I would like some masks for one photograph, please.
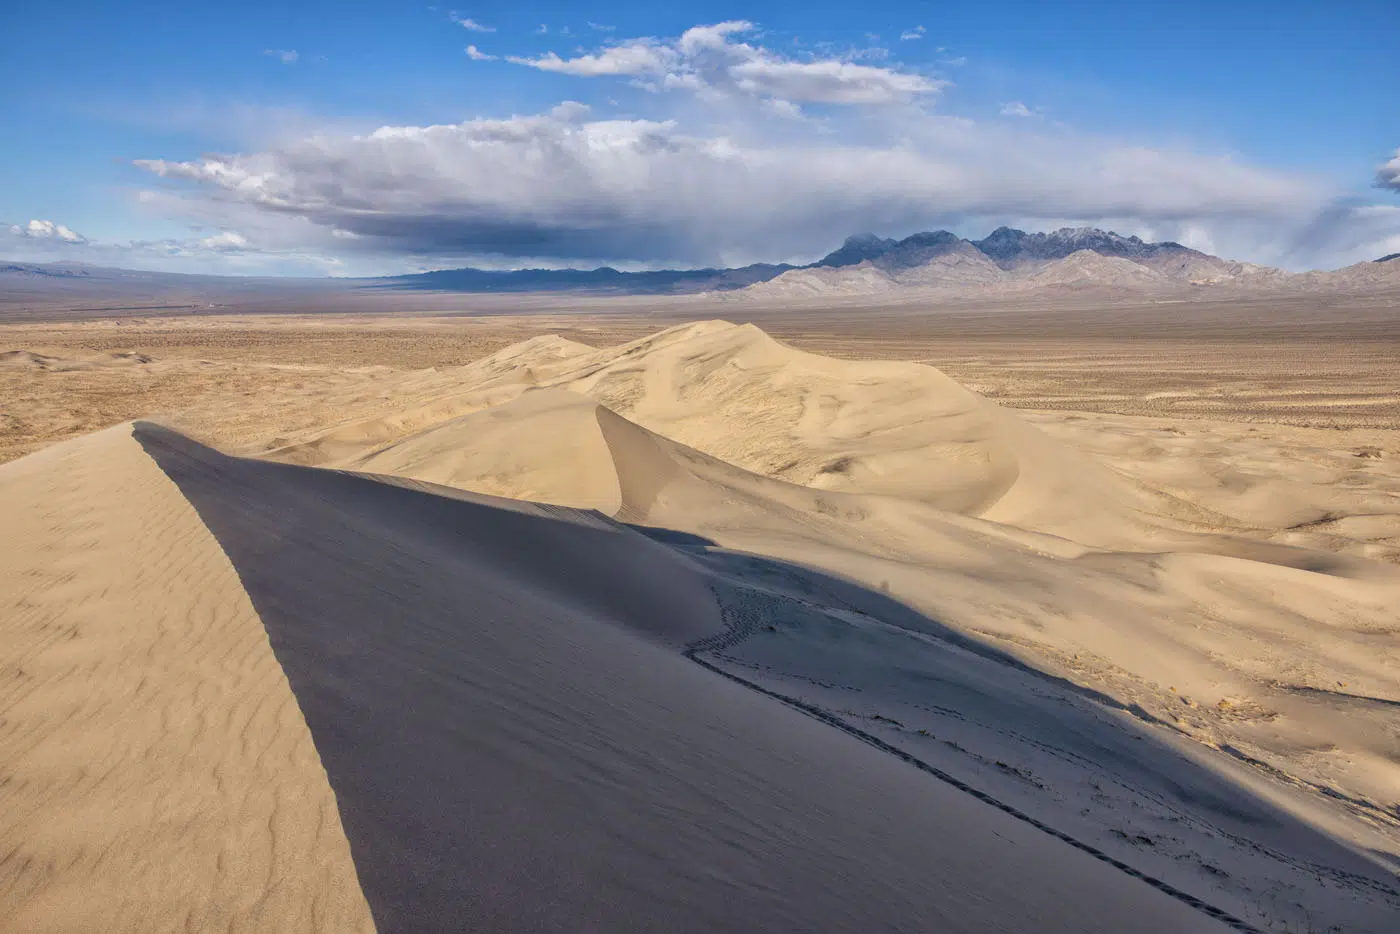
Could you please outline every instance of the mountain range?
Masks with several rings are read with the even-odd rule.
[[[374,280],[390,288],[477,292],[601,291],[635,293],[685,293],[732,290],[767,281],[791,270],[802,268],[788,264],[760,264],[734,268],[712,268],[626,272],[608,266],[589,270],[559,269],[486,270],[474,268],[447,269]]]
[[[710,294],[757,300],[898,293],[969,297],[1061,292],[1214,294],[1216,290],[1343,291],[1400,288],[1400,253],[1326,272],[1291,273],[1271,267],[1223,259],[1172,241],[1152,242],[1091,227],[1076,227],[1035,234],[1003,226],[977,241],[943,230],[917,233],[899,240],[867,233],[848,237],[840,247],[807,266],[762,263],[734,268],[711,268],[628,272],[612,268],[487,270],[469,267],[379,278],[287,280],[143,272],[64,263],[0,263],[0,290],[47,291],[61,287],[196,288],[222,285],[252,288],[296,283],[305,288],[346,287],[371,290],[482,293],[566,292],[614,294]]]
[[[741,300],[921,292],[957,295],[1082,291],[1141,293],[1198,292],[1216,287],[1293,290],[1345,289],[1400,286],[1400,263],[1390,263],[1392,256],[1330,272],[1290,273],[1271,267],[1223,259],[1172,241],[1152,242],[1087,226],[1033,233],[1002,226],[980,240],[968,240],[946,230],[917,233],[899,240],[868,233],[848,237],[840,247],[808,265],[756,264],[739,268],[624,272],[608,267],[592,270],[512,270],[453,269],[376,280],[384,288],[481,292],[590,291],[637,293],[724,293]]]
[[[484,292],[563,291],[584,290],[673,293],[745,291],[756,295],[878,292],[910,287],[966,287],[994,285],[1084,252],[1105,259],[1105,263],[1082,255],[1063,271],[1073,271],[1072,280],[1084,278],[1151,285],[1154,271],[1174,278],[1215,278],[1237,276],[1248,270],[1274,271],[1222,260],[1172,242],[1152,243],[1093,228],[1066,228],[1049,233],[1030,233],[1002,226],[981,240],[967,240],[947,230],[917,233],[899,240],[867,233],[848,237],[840,247],[809,265],[756,264],[738,268],[624,272],[608,267],[589,270],[528,269],[501,271],[461,268],[379,279],[388,288]],[[1051,271],[1045,279],[1064,278]]]
[[[1031,233],[1002,226],[981,240],[967,240],[947,231],[919,233],[897,241],[867,234],[850,237],[842,246],[811,266],[783,272],[746,291],[756,297],[793,297],[912,290],[1016,292],[1055,289],[1095,288],[1142,291],[1234,283],[1257,285],[1281,284],[1290,275],[1277,269],[1221,259],[1174,242],[1152,242],[1095,228],[1064,228],[1046,233]]]

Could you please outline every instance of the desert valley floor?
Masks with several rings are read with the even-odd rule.
[[[33,310],[0,320],[0,901],[0,930],[29,931],[1151,931],[1392,932],[1400,910],[1400,307],[1383,301],[1339,310],[1309,300],[1136,307],[754,307],[690,299],[475,306],[458,295],[392,313]]]

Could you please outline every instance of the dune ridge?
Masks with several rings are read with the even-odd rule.
[[[0,752],[5,804],[0,820],[0,928],[9,931],[374,931],[329,784],[285,675],[233,568],[193,509],[133,439],[130,426],[120,426],[7,464],[0,475],[0,507],[7,519],[6,543],[0,551],[0,593],[4,593]]]
[[[429,402],[365,420],[352,420],[266,454],[295,463],[366,468],[375,451],[403,441],[409,431],[439,430],[450,416],[479,412],[540,388],[563,389],[586,397],[653,432],[756,474],[816,489],[892,496],[1039,531],[1114,542],[1125,513],[1158,522],[1162,499],[1027,427],[1023,421],[959,386],[933,368],[914,364],[838,361],[784,347],[754,326],[712,321],[674,327],[619,347],[589,351],[576,344],[561,355],[558,344],[528,342],[448,374]],[[1094,531],[1095,514],[1107,512],[1114,518]]]

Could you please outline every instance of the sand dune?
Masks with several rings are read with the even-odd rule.
[[[1390,566],[1287,545],[1286,515],[1259,513],[1259,490],[1232,485],[1231,497],[1110,468],[966,391],[927,366],[841,362],[791,351],[754,329],[715,322],[677,328],[631,344],[539,363],[528,346],[445,376],[457,405],[486,407],[333,465],[418,477],[494,494],[530,497],[592,508],[633,521],[850,578],[1032,663],[1101,690],[1209,748],[1229,748],[1324,796],[1339,795],[1386,824],[1400,775],[1385,702],[1341,699],[1337,694],[1400,700],[1395,633],[1400,580]],[[382,437],[383,418],[334,430]],[[525,381],[507,361],[525,361]],[[1306,648],[1325,637],[1327,652]]]
[[[1207,480],[1162,470],[1137,440],[1078,438],[1070,427],[1005,411],[927,366],[839,361],[799,352],[750,327],[703,321],[602,350],[546,336],[461,367],[407,374],[373,387],[329,388],[317,403],[336,423],[267,438],[237,459],[150,423],[119,427],[0,467],[0,495],[19,532],[0,555],[13,704],[0,745],[23,819],[0,825],[0,902],[33,931],[80,930],[100,913],[117,929],[346,930],[1194,930],[1385,929],[1400,907],[1399,571],[1365,548],[1391,527],[1385,491],[1305,497],[1306,484],[1241,460]],[[174,861],[188,868],[163,900],[151,874]],[[91,825],[64,824],[69,813],[110,815]]]
[[[674,647],[719,630],[717,608],[689,558],[593,514],[395,486],[359,477],[228,458],[154,427],[120,428],[3,468],[6,495],[36,497],[35,535],[72,533],[50,512],[67,502],[97,538],[85,550],[103,571],[67,566],[76,586],[43,591],[66,614],[108,614],[125,593],[137,608],[182,593],[202,605],[105,619],[89,637],[86,620],[58,645],[43,637],[26,654],[25,701],[6,736],[10,781],[31,795],[4,837],[26,857],[6,859],[6,928],[30,930],[368,930],[355,869],[378,930],[1022,930],[1212,930],[1214,922],[1188,905],[845,734],[690,663]],[[6,573],[29,577],[43,550],[6,554]],[[229,560],[241,586],[188,581]],[[126,552],[100,540],[108,529],[143,546]],[[252,684],[233,676],[252,666],[268,673]],[[247,719],[245,704],[283,726]],[[54,819],[83,813],[67,832]],[[151,724],[131,721],[150,704]]]
[[[332,791],[292,692],[234,568],[190,504],[135,441],[127,425],[25,457],[0,469],[0,508],[7,519],[4,547],[0,552],[0,591],[4,596],[1,754],[5,806],[0,811],[0,928],[9,931],[373,931]]]
[[[591,352],[553,342],[524,344],[447,375],[429,403],[342,424],[270,454],[291,462],[373,469],[368,455],[414,430],[434,429],[452,414],[476,412],[540,387],[563,389],[590,398],[647,429],[753,473],[816,489],[891,496],[1035,530],[1106,544],[1121,543],[1123,525],[1160,520],[1162,498],[1105,469],[1068,446],[1055,444],[1017,418],[965,389],[932,368],[911,364],[838,361],[784,347],[755,327],[707,322],[677,327],[620,347]]]
[[[344,466],[373,473],[401,476],[506,497],[601,511],[609,515],[618,514],[623,502],[619,476],[597,422],[598,405],[587,398],[560,390],[544,390],[527,393],[511,402],[451,419],[366,454],[343,460]]]

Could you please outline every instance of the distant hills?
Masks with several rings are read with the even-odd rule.
[[[813,265],[781,273],[747,291],[755,297],[795,297],[917,290],[1007,292],[1086,288],[1140,291],[1170,288],[1173,284],[1201,286],[1237,281],[1264,284],[1288,275],[1272,268],[1224,260],[1173,242],[1152,243],[1095,228],[1064,228],[1046,233],[1031,233],[1002,226],[981,240],[966,240],[948,231],[919,233],[898,241],[865,234],[849,238],[842,246]]]
[[[839,248],[806,267],[786,264],[755,264],[744,267],[625,272],[607,266],[591,270],[529,269],[502,271],[462,268],[384,278],[374,282],[390,288],[479,292],[600,291],[685,293],[744,289],[783,278],[787,285],[808,283],[807,291],[855,289],[866,290],[947,283],[986,284],[1004,279],[1003,273],[1034,267],[1084,251],[1174,271],[1241,267],[1171,242],[1151,243],[1094,228],[1066,228],[1049,233],[1031,233],[1002,226],[980,241],[968,241],[947,230],[923,232],[898,240],[867,233],[849,237]],[[822,271],[862,267],[862,272],[833,275]],[[879,272],[874,276],[862,264]]]
[[[969,241],[945,230],[915,234],[902,240],[881,239],[870,234],[852,236],[840,248],[813,265],[819,267],[842,267],[868,260],[889,269],[906,269],[921,265],[936,257],[966,250],[970,246],[1001,268],[1008,271],[1029,263],[1062,259],[1084,249],[1103,255],[1137,260],[1205,255],[1173,242],[1147,243],[1135,236],[1127,237],[1095,228],[1064,228],[1048,233],[1031,233],[1003,226],[981,240]]]
[[[803,266],[784,264],[756,264],[743,267],[627,272],[608,267],[590,270],[538,269],[496,271],[467,268],[443,270],[374,280],[385,287],[473,292],[606,291],[677,293],[739,290],[784,278],[786,284],[809,283],[811,291],[848,288],[866,290],[945,283],[986,284],[1004,280],[1005,274],[1042,265],[1084,251],[1164,270],[1215,270],[1215,266],[1241,267],[1171,242],[1152,243],[1093,228],[1067,228],[1049,233],[1030,233],[1002,226],[980,241],[968,241],[947,230],[917,233],[898,241],[866,233],[849,237],[840,247],[814,263]],[[825,270],[850,270],[853,266],[861,271],[832,274]]]
[[[479,292],[593,292],[639,294],[731,293],[734,299],[774,299],[912,292],[988,296],[1046,292],[1164,293],[1197,292],[1211,288],[1304,290],[1400,285],[1400,275],[1371,263],[1332,272],[1293,274],[1269,267],[1223,259],[1170,241],[1152,242],[1087,226],[1033,233],[1002,226],[980,240],[968,240],[946,230],[922,232],[897,240],[868,233],[854,235],[817,262],[805,265],[756,264],[739,268],[624,272],[608,267],[591,270],[536,269],[497,271],[464,268],[364,281],[369,286],[392,289]]]
[[[1290,273],[1271,267],[1223,259],[1173,242],[1152,242],[1091,227],[1064,228],[1046,233],[1031,233],[1002,226],[981,240],[967,240],[947,231],[924,232],[897,241],[864,234],[848,238],[842,246],[814,264],[780,273],[739,293],[742,298],[777,299],[900,293],[972,297],[988,297],[1062,293],[1196,295],[1242,290],[1282,292],[1400,288],[1400,264],[1388,264],[1395,255],[1329,272]]]
[[[478,292],[602,291],[636,293],[683,293],[738,289],[774,278],[797,267],[786,264],[754,264],[745,267],[627,272],[608,267],[586,270],[564,269],[525,269],[500,271],[471,268],[450,269],[365,281],[390,288]]]
[[[146,272],[64,263],[43,264],[0,261],[0,291],[27,293],[80,288],[90,291],[116,287],[147,290],[282,287],[478,293],[710,294],[757,300],[899,293],[978,297],[1014,296],[1028,293],[1201,294],[1219,290],[1314,291],[1400,288],[1400,253],[1329,272],[1290,273],[1270,267],[1224,259],[1170,241],[1152,242],[1087,226],[1033,233],[1002,226],[979,240],[968,240],[946,230],[922,232],[897,240],[869,233],[854,235],[816,262],[801,266],[759,263],[741,267],[626,272],[614,268],[487,270],[468,267],[389,277],[354,279],[292,279],[225,277]]]
[[[686,293],[742,290],[779,280],[778,290],[804,294],[893,290],[902,287],[995,284],[1009,273],[1065,258],[1082,251],[1164,269],[1221,272],[1216,266],[1244,268],[1244,264],[1231,264],[1175,243],[1152,243],[1093,228],[1067,228],[1049,233],[1030,233],[1002,226],[980,241],[968,241],[947,230],[917,233],[898,241],[868,233],[849,237],[840,247],[814,263],[803,266],[784,264],[756,264],[738,268],[624,272],[608,267],[589,270],[530,269],[502,271],[462,268],[385,278],[376,282],[388,288],[484,292],[609,291],[636,293]]]

